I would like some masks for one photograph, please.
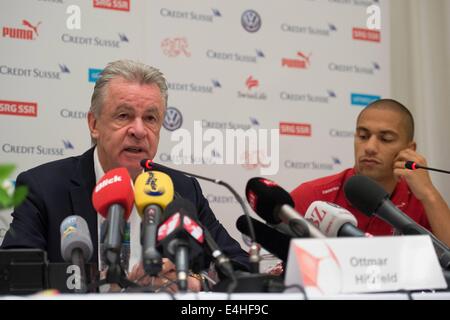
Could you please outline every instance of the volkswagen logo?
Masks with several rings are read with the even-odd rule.
[[[259,14],[255,11],[253,10],[247,10],[242,14],[241,19],[241,23],[244,29],[249,32],[253,33],[258,31],[260,29],[261,25],[261,18]]]
[[[183,120],[181,112],[177,109],[173,107],[168,107],[166,111],[165,118],[164,117],[163,127],[168,130],[170,131],[174,131],[180,128],[182,125]]]

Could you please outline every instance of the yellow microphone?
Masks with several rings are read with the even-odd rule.
[[[157,231],[163,211],[168,204],[172,202],[174,195],[174,188],[173,183],[169,175],[158,171],[148,171],[140,174],[137,178],[134,185],[135,203],[138,212],[141,217],[141,235],[142,255],[145,272],[151,276],[157,276],[162,269],[162,258],[160,254],[156,249]]]

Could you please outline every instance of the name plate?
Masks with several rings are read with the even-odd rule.
[[[447,285],[430,237],[423,235],[418,236],[395,236],[360,238],[297,239],[291,241],[286,271],[285,284],[292,287],[287,292],[298,291],[297,285],[303,286],[307,294],[312,296],[333,295],[344,293],[356,293],[379,292],[406,290],[445,289]]]

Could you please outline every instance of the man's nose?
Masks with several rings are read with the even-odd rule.
[[[146,133],[145,126],[142,119],[140,118],[135,118],[133,122],[131,124],[128,130],[128,133],[134,137],[138,139],[141,139],[145,137]]]
[[[364,148],[367,155],[374,155],[378,153],[378,141],[376,136],[372,134],[365,144]]]

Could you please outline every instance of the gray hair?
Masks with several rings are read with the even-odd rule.
[[[93,94],[91,100],[90,112],[92,112],[97,119],[100,115],[106,92],[105,93],[107,85],[112,79],[119,78],[123,78],[131,82],[142,84],[155,84],[159,87],[165,108],[167,107],[168,91],[166,80],[161,72],[157,69],[139,62],[137,62],[130,60],[120,60],[109,63],[101,73],[95,85]]]

